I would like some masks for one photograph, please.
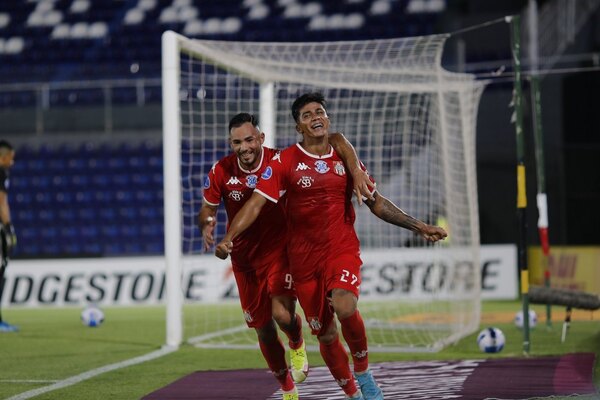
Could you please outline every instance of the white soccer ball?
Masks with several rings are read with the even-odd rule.
[[[500,352],[503,348],[505,344],[505,338],[503,332],[499,329],[494,327],[490,327],[485,329],[480,332],[477,338],[477,342],[479,347],[483,352],[490,353],[496,353]]]
[[[535,311],[531,309],[528,310],[529,314],[529,328],[532,329],[537,325],[537,315]],[[515,325],[519,328],[522,329],[524,324],[523,311],[521,310],[516,313],[514,320]]]
[[[101,309],[96,306],[87,306],[82,310],[81,315],[81,320],[84,325],[91,327],[95,327],[99,326],[103,323],[104,319],[104,313]]]

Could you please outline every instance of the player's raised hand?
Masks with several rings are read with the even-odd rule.
[[[213,217],[209,217],[206,222],[202,227],[202,233],[204,244],[204,250],[209,251],[211,247],[215,244],[214,235],[213,237],[214,229],[217,220]]]
[[[231,252],[233,247],[233,242],[227,239],[224,239],[216,246],[215,251],[215,255],[219,258],[225,260]]]
[[[375,184],[371,180],[366,172],[360,168],[356,168],[352,173],[354,187],[353,191],[357,197],[358,206],[362,205],[363,197],[369,200],[374,200],[373,193],[375,188]]]
[[[442,228],[438,226],[429,225],[425,225],[422,229],[420,233],[422,237],[431,242],[436,242],[445,239],[448,235],[446,231]]]

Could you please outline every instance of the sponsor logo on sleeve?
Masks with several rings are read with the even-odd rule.
[[[337,175],[344,176],[346,172],[345,173],[345,168],[343,163],[339,161],[335,161],[334,164],[334,171]]]
[[[261,177],[262,179],[267,180],[271,178],[272,174],[272,169],[269,165],[262,174]]]

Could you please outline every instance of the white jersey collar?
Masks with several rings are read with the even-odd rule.
[[[296,143],[296,145],[303,153],[312,158],[320,159],[329,158],[333,156],[333,148],[330,144],[329,147],[329,153],[321,156],[310,153],[303,148],[300,143]]]

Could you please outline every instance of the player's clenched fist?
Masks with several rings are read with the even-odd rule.
[[[232,251],[233,243],[232,241],[226,240],[225,239],[219,243],[216,247],[215,250],[215,255],[219,258],[225,260],[231,252]]]
[[[434,242],[445,239],[448,235],[446,231],[442,228],[438,226],[426,225],[422,230],[421,234],[427,241]]]

